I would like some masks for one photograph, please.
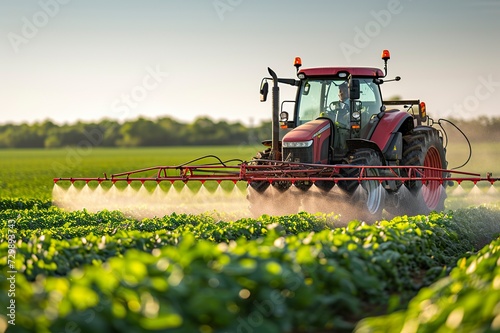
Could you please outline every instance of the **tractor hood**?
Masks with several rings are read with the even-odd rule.
[[[292,130],[285,135],[282,140],[285,146],[293,143],[304,142],[308,142],[313,139],[317,137],[319,138],[323,132],[327,131],[331,126],[331,122],[327,119],[317,119],[304,124],[297,127]]]

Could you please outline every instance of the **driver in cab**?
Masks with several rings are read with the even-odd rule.
[[[350,101],[348,97],[348,86],[347,82],[341,84],[338,88],[339,88],[338,93],[339,101],[336,101],[329,104],[328,111],[322,116],[326,116],[331,119],[339,126],[348,128],[349,124]]]
[[[348,113],[349,112],[350,102],[348,96],[348,83],[344,83],[339,86],[338,98],[339,96],[339,111],[347,112]]]

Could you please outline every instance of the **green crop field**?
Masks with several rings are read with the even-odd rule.
[[[52,179],[58,177],[101,177],[105,171],[108,174],[160,165],[177,165],[205,155],[216,155],[223,160],[235,159],[250,160],[258,150],[262,150],[261,146],[222,146],[218,147],[184,147],[162,148],[103,148],[29,149],[0,150],[0,198],[18,197],[23,198],[34,198],[47,200],[51,198],[53,184]],[[500,143],[480,143],[474,145],[471,162],[460,170],[485,174],[490,171],[495,175],[500,175],[500,164],[498,160],[498,151],[500,151]],[[449,167],[454,168],[465,162],[468,156],[468,147],[464,144],[455,145],[450,144],[448,148]]]
[[[498,177],[500,174],[500,162],[499,158],[500,146],[500,142],[491,142],[489,143],[483,142],[472,143],[472,150],[470,162],[465,166],[458,170],[480,173],[484,176],[487,172],[491,172]],[[469,155],[469,149],[467,145],[463,143],[458,144],[454,143],[449,143],[447,150],[447,158],[449,162],[448,168],[453,169],[463,164],[467,159]]]
[[[177,165],[207,155],[216,154],[221,160],[237,159],[250,160],[261,147],[245,146],[222,146],[220,147],[184,147],[162,148],[131,148],[127,149],[113,148],[93,148],[87,150],[74,148],[60,149],[30,149],[0,150],[0,198],[16,197],[25,198],[34,198],[47,200],[51,198],[53,183],[53,178],[62,177],[102,177],[104,172],[108,174],[134,170],[152,166],[167,165]],[[202,162],[214,162],[213,158]]]
[[[117,149],[0,150],[0,266],[0,332],[199,332],[203,333],[232,332],[500,332],[500,212],[497,202],[486,206],[483,195],[477,203],[453,195],[457,187],[448,189],[451,210],[416,217],[399,216],[368,225],[359,221],[342,224],[336,214],[301,214],[278,217],[264,215],[258,218],[236,218],[203,214],[195,215],[178,213],[162,216],[134,218],[120,211],[65,211],[51,204],[54,177],[91,177],[159,165],[176,165],[211,153],[224,160],[233,159],[249,160],[260,147],[236,147],[193,147]],[[472,159],[465,171],[500,174],[495,152],[500,148],[498,143],[475,145]],[[465,145],[448,146],[450,168],[460,164],[468,157]]]

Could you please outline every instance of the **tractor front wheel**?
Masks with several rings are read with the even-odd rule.
[[[378,180],[361,180],[364,177],[380,177],[380,169],[374,168],[346,168],[342,170],[342,176],[353,178],[360,178],[360,180],[339,181],[339,186],[349,194],[351,203],[350,211],[355,213],[352,217],[362,219],[372,222],[382,217],[382,212],[384,208],[386,191]],[[375,151],[371,149],[358,149],[348,155],[347,164],[358,166],[383,166],[381,156]]]

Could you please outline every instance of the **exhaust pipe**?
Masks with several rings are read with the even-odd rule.
[[[270,156],[272,160],[281,160],[281,153],[279,147],[279,92],[278,79],[276,73],[272,69],[268,67],[268,71],[271,76],[273,80],[272,95],[272,139],[271,156]]]

